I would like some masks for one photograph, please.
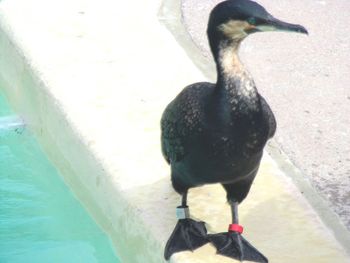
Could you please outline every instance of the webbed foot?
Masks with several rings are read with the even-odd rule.
[[[167,261],[171,256],[173,254],[177,252],[189,250],[192,251],[200,247],[209,242],[207,235],[207,231],[204,222],[198,222],[189,218],[179,219],[176,225],[174,230],[166,244],[164,256]]]
[[[268,263],[268,259],[261,253],[256,249],[245,239],[243,237],[240,232],[233,232],[229,231],[229,232],[220,233],[216,234],[208,235],[208,237],[213,245],[216,247],[218,254],[242,261],[247,260],[245,261],[250,261],[262,263]]]

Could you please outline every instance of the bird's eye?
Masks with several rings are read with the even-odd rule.
[[[254,17],[250,17],[247,21],[249,24],[254,25],[256,24],[256,19]]]

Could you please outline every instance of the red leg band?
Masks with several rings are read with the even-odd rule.
[[[241,234],[243,233],[243,227],[241,225],[237,224],[230,224],[229,227],[229,232],[237,232]]]

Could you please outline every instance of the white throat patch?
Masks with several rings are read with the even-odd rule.
[[[245,101],[248,108],[255,109],[257,107],[258,95],[255,84],[249,72],[245,69],[238,56],[238,47],[228,46],[220,49],[219,54],[219,59],[220,67],[222,71],[223,77],[227,85],[225,85],[225,89],[228,89],[232,97],[231,103],[234,104],[238,103],[240,101]],[[238,86],[232,87],[233,84]]]
[[[244,31],[245,29],[250,27],[250,25],[248,22],[244,21],[230,21],[226,23],[219,26],[219,29],[223,32],[225,36],[231,39],[238,40],[240,40],[246,37],[248,34]]]

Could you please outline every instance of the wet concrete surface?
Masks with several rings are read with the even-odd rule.
[[[241,46],[240,54],[243,61],[253,76],[259,91],[267,100],[274,112],[277,119],[278,127],[275,139],[279,146],[310,181],[312,185],[329,204],[339,217],[346,227],[350,230],[350,120],[349,116],[350,108],[350,39],[350,2],[345,0],[328,1],[322,0],[298,0],[294,1],[280,0],[276,1],[268,0],[258,0],[274,16],[285,21],[304,25],[309,30],[309,36],[277,32],[255,34],[246,39]],[[210,10],[221,0],[182,0],[182,8],[183,22],[192,39],[201,51],[208,63],[212,63],[206,36],[207,21]]]

